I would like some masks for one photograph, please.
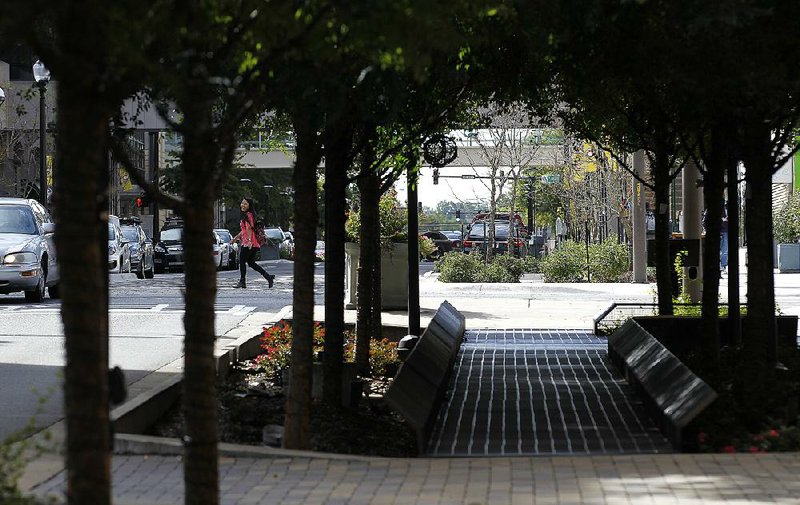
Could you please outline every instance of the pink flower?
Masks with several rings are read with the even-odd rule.
[[[755,446],[750,446],[748,450],[749,450],[750,453],[755,453],[759,452],[759,448]]]
[[[771,429],[769,432],[769,436],[775,438],[779,437],[779,432],[775,429]]]
[[[759,442],[763,441],[764,440],[764,436],[762,435],[755,435],[753,438],[754,441]]]
[[[734,453],[736,452],[736,448],[732,445],[727,445],[722,448],[723,452],[728,453]]]
[[[698,443],[702,444],[706,443],[707,439],[707,434],[703,432],[699,432],[697,436]]]

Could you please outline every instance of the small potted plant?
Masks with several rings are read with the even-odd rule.
[[[774,237],[778,244],[777,249],[777,254],[778,268],[780,272],[800,272],[800,194],[796,193],[790,197],[787,202],[774,217]]]

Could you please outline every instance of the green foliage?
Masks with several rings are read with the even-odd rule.
[[[585,246],[580,243],[572,241],[564,241],[558,248],[551,252],[541,260],[539,266],[540,270],[543,275],[544,282],[583,282],[586,278],[586,253]]]
[[[507,255],[498,255],[493,258],[492,265],[498,265],[502,270],[507,271],[510,276],[513,280],[509,281],[498,281],[501,282],[518,282],[524,271],[524,267],[521,259],[505,254]],[[482,281],[485,282],[492,282],[490,281]]]
[[[536,257],[532,255],[528,255],[521,259],[523,272],[526,273],[540,273],[540,263],[541,259]]]
[[[559,248],[542,258],[539,264],[539,268],[543,275],[545,282],[585,282],[587,273],[586,248],[585,244],[572,241],[564,241]],[[610,240],[602,243],[589,245],[589,264],[592,282],[618,282],[621,276],[629,271],[629,254],[626,246]]]
[[[407,217],[405,209],[401,208],[397,199],[396,191],[392,189],[380,197],[379,214],[381,233],[381,240],[384,246],[393,243],[404,242],[408,239],[407,228]],[[361,223],[360,209],[350,212],[345,228],[348,241],[358,242]]]
[[[419,252],[420,258],[429,258],[433,257],[437,250],[437,246],[435,244],[433,240],[426,236],[419,235]]]
[[[775,238],[778,243],[795,243],[800,241],[800,193],[795,193],[789,199],[785,205],[778,211],[774,217],[774,234]]]
[[[482,267],[477,273],[476,282],[485,283],[507,283],[516,282],[511,272],[504,267],[504,266],[496,261],[493,261],[489,264]]]
[[[434,270],[440,273],[438,280],[442,282],[451,283],[466,283],[477,282],[477,274],[483,266],[483,262],[481,258],[478,254],[465,254],[458,252],[451,252],[444,255],[441,259],[437,261]]]
[[[465,254],[458,252],[450,252],[437,261],[434,270],[440,273],[438,281],[450,283],[456,282],[469,283],[475,282],[488,283],[511,283],[518,282],[523,272],[523,265],[521,260],[505,255],[496,256],[490,264],[486,265],[481,255],[477,253]]]
[[[624,244],[620,244],[615,241],[608,240],[598,244],[590,244],[590,255],[591,277],[593,282],[616,282],[620,276],[629,270],[630,261],[628,247]]]

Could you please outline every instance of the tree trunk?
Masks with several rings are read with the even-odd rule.
[[[183,398],[182,402],[186,426],[184,468],[184,474],[186,503],[216,505],[219,501],[217,396],[216,391],[216,371],[214,358],[215,330],[216,268],[212,257],[209,253],[212,249],[213,211],[214,191],[208,181],[217,167],[218,147],[211,134],[212,122],[210,102],[201,100],[196,107],[184,107],[186,121],[194,125],[195,135],[185,135],[182,158],[184,196],[186,201],[184,223],[185,284],[186,288],[184,324],[185,328]]]
[[[515,221],[514,217],[516,213],[516,197],[520,174],[516,173],[514,176],[512,184],[510,208],[509,231],[508,245],[507,254],[513,258],[515,255],[515,249],[516,245],[514,241],[516,234],[514,233],[516,221]],[[533,235],[533,229],[529,234]],[[519,171],[523,170],[520,167]]]
[[[348,125],[336,123],[326,128],[325,139],[325,292],[325,330],[323,372],[323,396],[327,404],[337,407],[341,405],[344,334],[345,238],[347,171],[349,167],[349,154],[352,147],[352,130]]]
[[[381,224],[379,216],[380,200],[381,196],[380,187],[380,177],[377,173],[372,177],[375,177],[375,184],[378,189],[373,196],[373,200],[370,203],[372,211],[375,215],[375,219],[371,220],[372,233],[371,231],[372,239],[367,245],[367,251],[363,254],[367,257],[373,276],[373,284],[371,304],[372,305],[371,312],[372,317],[371,322],[371,337],[377,339],[382,338],[382,263],[383,247],[381,233]]]
[[[747,135],[754,143],[745,154],[746,176],[747,185],[745,222],[748,254],[747,269],[747,330],[744,334],[744,344],[750,351],[749,355],[765,365],[774,364],[777,360],[774,286],[772,236],[773,229],[772,208],[772,162],[770,156],[770,131],[764,127],[748,131]]]
[[[703,334],[703,353],[706,359],[713,364],[718,364],[720,344],[719,320],[720,242],[720,233],[723,208],[724,175],[725,167],[723,160],[727,157],[728,147],[725,131],[716,127],[711,133],[711,155],[706,164],[703,191],[707,216],[705,220],[705,243],[702,256],[703,274],[702,305],[701,323]]]
[[[670,166],[667,161],[667,156],[660,152],[655,154],[655,162],[653,166],[655,193],[655,240],[657,293],[659,312],[661,316],[673,314],[672,276],[673,268],[670,255],[670,240],[671,234],[668,210],[669,204]]]
[[[312,376],[314,289],[314,246],[316,239],[316,227],[318,222],[316,172],[320,157],[319,141],[315,129],[303,114],[295,114],[293,118],[297,136],[297,158],[295,164],[293,179],[295,191],[294,213],[295,225],[295,245],[292,338],[290,365],[290,385],[286,403],[284,447],[291,449],[310,449],[311,384]]]
[[[107,249],[107,207],[100,207],[105,200],[97,196],[107,193],[107,162],[108,116],[94,97],[96,86],[92,74],[76,72],[66,76],[59,89],[58,100],[59,113],[55,178],[55,236],[61,278],[60,287],[62,296],[61,313],[65,338],[66,364],[64,371],[64,386],[67,445],[66,449],[67,487],[68,504],[110,504],[110,441],[108,372]]]
[[[485,260],[486,264],[491,263],[494,248],[495,236],[495,219],[497,203],[497,187],[494,176],[491,179],[491,193],[490,206],[489,223],[484,224],[485,252]]]
[[[360,248],[360,257],[358,270],[357,317],[357,337],[355,353],[355,362],[359,373],[368,373],[370,368],[369,361],[370,345],[376,308],[373,304],[374,300],[373,294],[375,289],[375,270],[373,266],[373,259],[380,251],[375,249],[374,245],[380,242],[380,237],[375,235],[380,226],[376,204],[379,200],[379,180],[376,174],[370,173],[358,179],[361,210],[361,224],[359,240]],[[362,164],[362,170],[370,170],[374,157],[371,152],[365,154]],[[380,314],[380,306],[376,311]]]

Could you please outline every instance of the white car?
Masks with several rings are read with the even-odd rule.
[[[228,246],[216,232],[213,232],[214,239],[213,246],[213,255],[216,267],[219,270],[227,269],[230,262],[230,250]]]
[[[110,219],[108,226],[108,263],[109,271],[117,273],[129,273],[131,270],[131,258],[128,243],[123,234],[117,220]]]
[[[5,294],[23,291],[27,302],[41,303],[45,296],[45,288],[49,289],[50,298],[59,298],[59,269],[53,236],[55,229],[54,224],[47,210],[34,200],[15,198],[0,198],[0,293]]]
[[[214,231],[222,241],[222,247],[228,249],[228,261],[223,268],[232,269],[238,269],[238,255],[239,245],[237,242],[233,242],[233,238],[230,232],[226,229],[215,229]]]
[[[269,228],[265,228],[265,234],[271,243],[276,246],[281,250],[290,251],[292,247],[292,243],[287,237],[284,231],[279,227],[273,227]]]

